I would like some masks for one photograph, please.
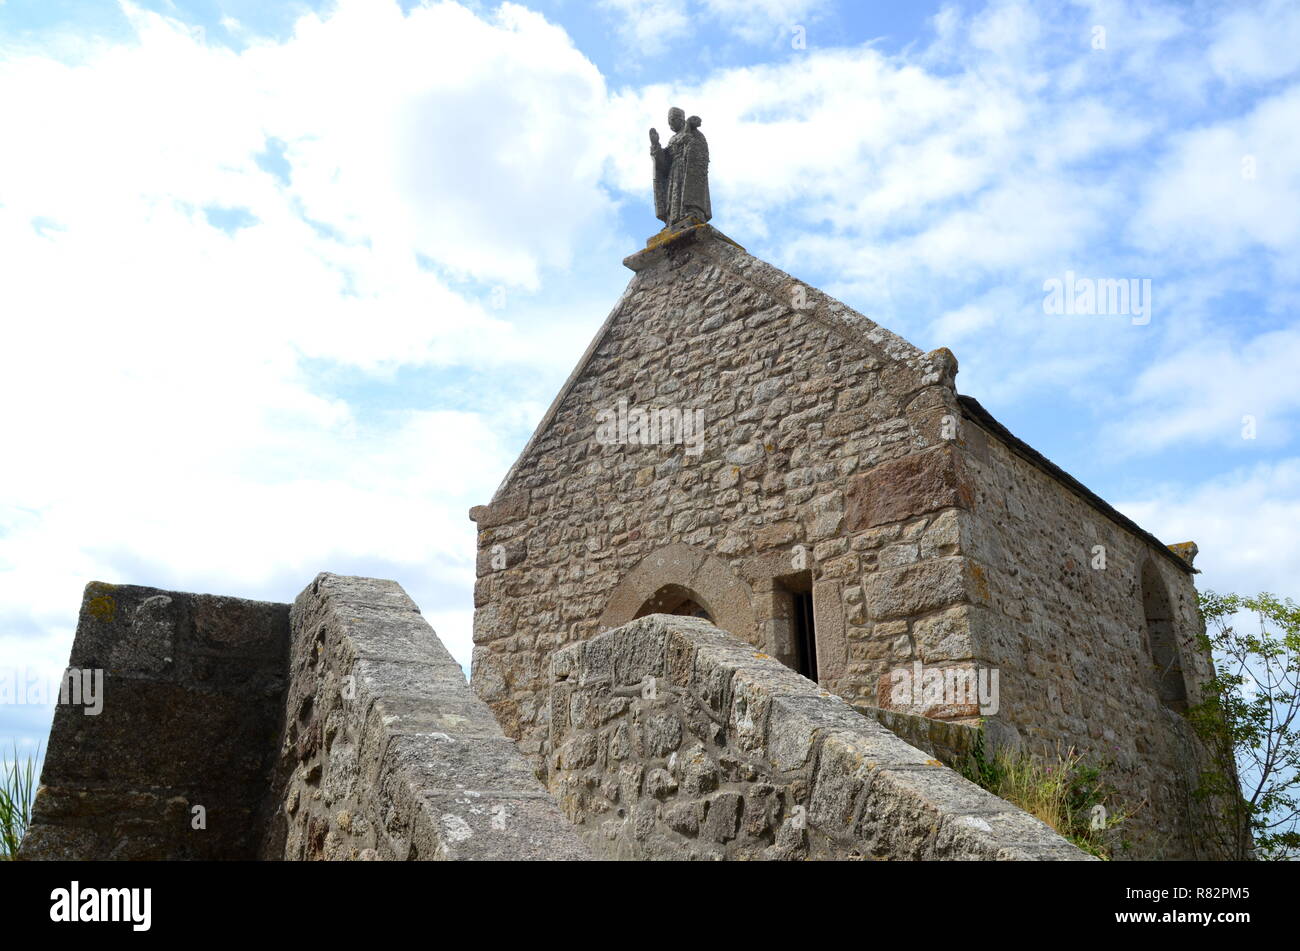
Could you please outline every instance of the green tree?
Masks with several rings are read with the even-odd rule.
[[[1198,598],[1205,625],[1202,644],[1212,651],[1218,672],[1203,688],[1204,701],[1188,709],[1188,719],[1203,742],[1207,757],[1201,767],[1195,797],[1209,819],[1209,831],[1220,854],[1229,859],[1293,859],[1300,856],[1300,747],[1297,743],[1297,716],[1300,711],[1300,606],[1265,593],[1250,597],[1206,591]],[[1239,630],[1233,623],[1239,614],[1255,615],[1259,631]]]

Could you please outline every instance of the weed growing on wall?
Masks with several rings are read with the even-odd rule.
[[[1132,813],[1109,805],[1113,792],[1104,781],[1105,765],[1090,762],[1072,747],[1056,755],[1054,759],[1044,760],[1023,751],[1001,750],[990,756],[986,751],[982,730],[959,770],[964,777],[1040,819],[1081,850],[1103,859],[1110,859],[1116,851],[1122,851],[1128,847],[1118,829]]]

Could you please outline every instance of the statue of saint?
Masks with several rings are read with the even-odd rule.
[[[712,217],[708,183],[708,145],[699,128],[702,120],[697,116],[686,117],[682,109],[673,106],[668,113],[669,125],[674,134],[665,148],[661,147],[657,130],[653,128],[649,132],[654,170],[654,196],[656,216],[671,228],[706,222]]]

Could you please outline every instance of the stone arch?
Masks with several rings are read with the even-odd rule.
[[[670,608],[681,607],[677,599],[693,601],[706,612],[716,626],[751,643],[759,643],[751,589],[723,560],[705,551],[683,543],[674,543],[658,549],[645,556],[615,587],[598,622],[600,630],[608,630],[655,611],[656,601]],[[658,613],[676,613],[670,610]]]
[[[655,592],[641,607],[634,619],[657,613],[700,618],[712,622],[712,613],[704,605],[705,599],[689,588],[676,584],[666,584]]]
[[[1143,565],[1141,576],[1141,593],[1147,645],[1157,692],[1162,703],[1180,713],[1187,709],[1186,683],[1183,673],[1168,590],[1154,562],[1148,558]]]

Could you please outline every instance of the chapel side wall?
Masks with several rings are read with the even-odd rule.
[[[720,560],[753,608],[754,629],[730,632],[772,652],[789,629],[774,579],[807,571],[817,614],[822,685],[848,699],[875,704],[881,673],[914,656],[912,642],[887,628],[873,635],[873,578],[895,618],[966,601],[967,564],[957,553],[954,513],[873,507],[854,500],[854,478],[905,456],[948,453],[941,426],[957,414],[951,353],[889,357],[816,317],[827,299],[810,287],[811,313],[795,313],[787,303],[794,280],[750,257],[715,244],[685,250],[634,277],[606,336],[543,434],[490,506],[474,510],[479,525],[473,685],[526,754],[541,755],[547,735],[548,661],[555,649],[600,633],[600,618],[618,584],[651,553],[678,542]],[[679,406],[705,410],[705,441],[701,455],[686,454],[681,446],[601,446],[595,441],[596,410],[614,407],[621,397],[634,406]]]
[[[1135,857],[1196,857],[1198,839],[1189,803],[1196,741],[1185,719],[1160,701],[1148,650],[1141,580],[1143,565],[1150,563],[1167,589],[1190,702],[1200,699],[1199,685],[1210,676],[1209,660],[1195,644],[1200,625],[1192,577],[1143,538],[1124,528],[972,421],[963,421],[963,441],[975,494],[962,546],[983,569],[988,597],[972,614],[971,634],[985,662],[1000,672],[999,710],[991,722],[1041,756],[1072,746],[1113,762],[1105,774],[1121,798],[1138,809],[1124,827]],[[1097,545],[1105,546],[1105,569],[1092,567]]]

